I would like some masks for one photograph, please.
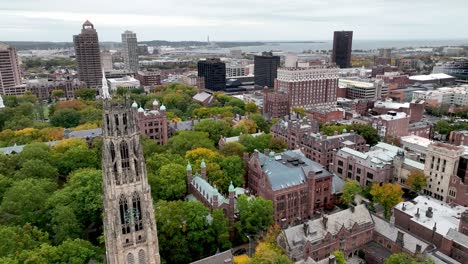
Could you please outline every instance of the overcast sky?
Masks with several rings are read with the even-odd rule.
[[[96,0],[0,0],[0,40],[72,41],[72,35],[79,33],[82,24],[87,18],[93,23],[99,34],[100,41],[120,41],[120,33],[127,29],[135,31],[139,40],[205,40],[208,34],[213,41],[232,40],[330,40],[334,30],[354,30],[354,39],[464,39],[468,38],[468,0],[281,0]]]

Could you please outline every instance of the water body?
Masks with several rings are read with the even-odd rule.
[[[221,53],[227,53],[232,49],[240,49],[245,52],[254,52],[271,51],[269,50],[300,53],[305,50],[331,50],[333,41],[323,41],[321,42],[268,42],[264,45],[258,46],[243,46],[230,48],[216,49],[197,49],[196,52]],[[381,48],[406,48],[411,47],[415,48],[420,47],[458,46],[468,45],[468,39],[460,40],[353,40],[353,50],[375,50]]]

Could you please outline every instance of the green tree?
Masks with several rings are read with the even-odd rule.
[[[80,98],[84,100],[94,100],[96,97],[96,91],[95,89],[87,88],[80,88],[82,89],[78,89],[75,93],[76,97]]]
[[[62,154],[55,155],[58,170],[61,175],[67,175],[71,172],[78,169],[83,168],[97,168],[98,163],[98,159],[97,155],[95,151],[86,147],[74,147],[76,148],[71,148],[66,151]]]
[[[195,124],[194,129],[197,131],[205,132],[208,133],[210,139],[217,144],[221,137],[222,136],[229,136],[231,133],[231,125],[227,122],[224,120],[215,120],[207,119],[199,122]]]
[[[301,118],[305,116],[306,116],[306,110],[303,108],[297,107],[293,107],[293,111],[298,114]]]
[[[435,262],[431,259],[426,259],[422,257],[415,258],[405,253],[394,253],[396,254],[392,254],[389,258],[385,260],[384,264],[432,264]]]
[[[335,256],[336,262],[338,264],[346,264],[346,260],[344,252],[340,250],[336,250],[331,254]]]
[[[180,155],[184,155],[187,151],[198,148],[203,148],[214,149],[214,142],[209,139],[208,133],[197,131],[180,131],[179,134],[169,139],[167,146],[168,150],[169,150]]]
[[[271,139],[272,138],[271,134],[264,134],[256,137],[254,137],[250,135],[242,135],[240,136],[239,143],[243,145],[245,148],[247,152],[251,153],[256,149],[261,152],[263,152],[266,147],[267,149],[270,145]]]
[[[353,130],[358,134],[362,136],[366,140],[367,144],[371,145],[372,146],[376,144],[380,141],[380,138],[376,129],[371,126],[373,125],[365,124],[356,124],[358,123],[351,125],[350,129],[348,130]]]
[[[245,104],[245,111],[251,113],[256,113],[258,112],[258,108],[256,104],[253,102],[249,102]]]
[[[38,228],[30,225],[31,224],[27,224],[22,227],[18,226],[12,226],[0,225],[0,257],[15,256],[20,252],[26,250],[31,250],[39,246],[44,243],[48,243],[48,234],[39,230]]]
[[[75,214],[74,210],[71,206],[57,205],[51,212],[51,226],[53,234],[54,242],[55,244],[59,244],[63,242],[68,239],[73,239],[82,237],[84,232],[84,228],[78,220]]]
[[[151,187],[152,196],[154,200],[177,200],[181,199],[185,196],[186,192],[186,170],[185,166],[179,164],[175,164],[171,163],[171,164],[164,165],[161,167],[156,175],[150,174],[148,178],[149,183]]]
[[[146,161],[147,169],[149,173],[152,173],[156,175],[161,167],[168,164],[174,164],[185,165],[186,163],[185,159],[181,156],[180,155],[166,152],[164,153],[156,153],[147,157]]]
[[[238,156],[229,156],[224,158],[220,163],[220,166],[223,172],[223,177],[220,179],[215,179],[213,182],[220,188],[223,193],[228,193],[228,188],[231,181],[236,186],[244,186],[244,169],[243,160]]]
[[[18,163],[21,167],[24,162],[34,159],[40,160],[47,163],[51,163],[52,157],[49,151],[49,147],[46,145],[42,143],[33,143],[25,146],[24,147],[22,151],[17,156]]]
[[[270,142],[268,148],[273,151],[277,152],[281,152],[288,148],[287,143],[281,139],[279,138],[271,137]]]
[[[60,89],[56,90],[53,90],[51,94],[52,97],[57,99],[62,97],[66,94],[65,93],[63,90],[59,90]]]
[[[343,188],[342,193],[341,199],[342,203],[349,205],[354,202],[355,196],[357,194],[358,194],[362,193],[362,189],[358,181],[352,180],[346,180]]]
[[[97,123],[101,122],[102,116],[102,110],[94,107],[87,107],[82,110],[79,111],[80,118],[80,122],[81,124],[88,123]]]
[[[419,192],[426,187],[427,183],[427,180],[425,175],[424,172],[416,170],[414,170],[410,172],[410,173],[407,180],[406,181],[406,185],[416,192]]]
[[[214,217],[209,217],[209,211],[204,205],[199,202],[188,202],[176,201],[168,202],[160,200],[156,205],[156,210],[158,213],[157,221],[158,231],[158,236],[160,247],[160,252],[164,260],[168,263],[187,263],[214,254],[218,245],[222,250],[222,246],[229,246],[224,238],[229,235],[226,233],[227,227],[225,226],[227,222],[220,212],[213,212]]]
[[[268,133],[270,129],[270,125],[261,114],[251,114],[250,116],[249,114],[249,119],[253,120],[256,124],[258,128],[259,129],[264,132],[267,133]]]
[[[0,204],[1,204],[3,197],[6,191],[10,188],[13,183],[13,180],[4,176],[5,175],[0,174]]]
[[[241,195],[237,200],[237,208],[239,212],[239,221],[235,224],[236,230],[240,233],[241,237],[244,241],[246,240],[245,235],[253,235],[257,234],[262,231],[266,231],[273,223],[273,205],[271,201],[260,197],[253,198],[249,198],[245,195]]]
[[[436,124],[435,129],[435,131],[439,133],[439,134],[446,135],[450,134],[450,132],[454,130],[454,127],[447,121],[443,120],[439,120]]]
[[[80,119],[80,114],[76,110],[69,108],[65,108],[57,111],[51,116],[50,121],[53,126],[60,127],[70,128],[71,127],[75,127],[79,125]]]
[[[89,226],[100,226],[102,223],[101,217],[102,213],[102,174],[100,170],[92,169],[81,169],[74,172],[70,175],[68,181],[63,188],[54,193],[47,202],[47,208],[52,209],[57,213],[57,207],[64,206],[69,206],[74,214],[74,216],[70,214],[70,218],[76,217],[76,218],[81,225],[86,228]],[[62,215],[67,212],[64,208],[61,213]],[[56,219],[61,218],[56,215]],[[82,237],[86,237],[84,233]],[[72,226],[72,224],[66,223]],[[70,237],[74,237],[71,234]]]
[[[225,250],[230,249],[232,245],[229,239],[229,220],[225,216],[223,210],[219,209],[214,209],[212,214],[212,218],[213,218],[210,230],[212,231],[212,234],[215,239],[211,251],[221,250]]]
[[[16,181],[5,193],[0,208],[0,220],[12,224],[23,225],[27,223],[30,223],[39,225],[44,224],[46,209],[45,205],[47,200],[50,196],[57,188],[56,184],[48,180],[42,179],[26,179],[24,180]]]
[[[39,179],[44,179],[57,180],[58,172],[56,168],[48,163],[42,161],[38,159],[32,159],[27,161],[22,164],[22,168],[16,172],[15,177],[18,179],[34,178]]]
[[[222,155],[227,156],[238,155],[236,156],[242,157],[245,150],[245,147],[241,144],[237,142],[230,142],[221,147],[220,152]]]
[[[396,184],[386,183],[381,186],[378,184],[374,184],[372,185],[370,193],[373,197],[373,201],[381,204],[384,208],[385,217],[388,218],[390,217],[391,208],[392,208],[399,203],[403,201],[402,197],[403,193],[401,186]]]

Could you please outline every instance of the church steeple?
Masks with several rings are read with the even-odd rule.
[[[114,264],[125,264],[129,263],[142,264],[160,264],[159,250],[153,204],[146,173],[146,168],[142,148],[139,141],[139,132],[137,128],[135,117],[136,113],[129,103],[117,104],[109,100],[104,100],[103,143],[103,158],[102,162],[104,199],[104,227],[107,263]]]

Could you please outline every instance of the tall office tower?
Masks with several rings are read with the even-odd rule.
[[[204,78],[204,88],[213,91],[221,91],[225,90],[226,86],[226,67],[225,63],[218,58],[207,58],[209,59],[198,61],[197,65],[198,71],[198,77]]]
[[[285,57],[285,63],[284,67],[289,68],[293,68],[297,67],[298,63],[298,55],[294,53],[287,53]]]
[[[335,105],[337,101],[337,93],[339,72],[338,68],[320,67],[311,67],[309,68],[282,68],[278,70],[278,75],[275,84],[275,91],[286,94],[290,101],[290,107],[294,107],[309,108],[317,106],[327,106]]]
[[[379,49],[379,57],[384,58],[391,58],[391,55],[392,49],[388,48],[382,48],[384,49]]]
[[[337,64],[341,68],[351,68],[351,55],[352,47],[353,31],[335,31],[334,34],[333,48],[332,57],[332,62]]]
[[[19,64],[16,49],[13,47],[3,43],[0,43],[0,95],[20,95],[15,87],[21,84],[21,78]]]
[[[267,86],[268,87],[274,87],[274,81],[277,76],[277,71],[280,65],[280,56],[273,56],[272,52],[263,52],[262,55],[256,55],[254,58],[254,73],[255,71],[254,81],[255,85],[263,87]]]
[[[134,32],[126,30],[121,36],[122,37],[123,55],[124,61],[126,68],[127,69],[135,73],[139,70],[138,51],[138,47],[136,34]]]
[[[104,228],[107,263],[118,264],[136,263],[159,264],[160,259],[156,225],[153,204],[147,177],[143,150],[140,144],[139,131],[137,127],[137,109],[127,104],[118,104],[106,99],[104,103],[103,126],[103,152],[102,158],[104,202]]]
[[[93,24],[87,20],[82,27],[81,33],[73,37],[79,77],[81,81],[84,81],[88,86],[96,89],[100,88],[101,84],[102,72],[101,63],[101,59],[98,36]]]
[[[113,68],[112,54],[108,51],[102,51],[101,53],[101,57],[102,67],[104,70],[105,71],[111,71]]]

